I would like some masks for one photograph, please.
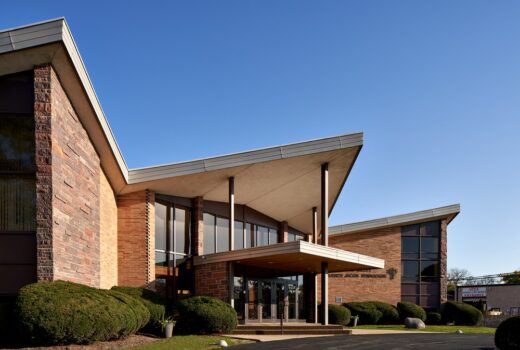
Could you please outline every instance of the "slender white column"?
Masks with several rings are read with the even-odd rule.
[[[235,214],[234,209],[235,205],[234,182],[234,177],[230,177],[229,180],[229,249],[230,251],[234,250],[234,228]]]

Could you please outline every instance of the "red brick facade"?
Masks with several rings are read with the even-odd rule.
[[[207,264],[195,266],[195,274],[194,278],[195,286],[195,294],[210,296],[220,299],[226,302],[230,302],[230,279],[231,277],[229,263],[225,262],[221,262],[219,263]]]
[[[333,236],[329,237],[329,246],[385,260],[385,268],[366,271],[355,271],[343,273],[329,273],[329,303],[335,303],[336,297],[342,297],[342,302],[376,300],[395,304],[401,300],[401,232],[400,227],[395,227],[366,232]]]
[[[151,253],[154,248],[151,244],[151,236],[155,234],[151,229],[151,222],[155,219],[151,214],[150,207],[154,205],[154,193],[149,191],[140,191],[118,196],[117,204],[118,208],[118,285],[141,287],[147,286],[154,278],[153,274],[152,259]]]
[[[99,157],[60,83],[59,79],[51,66],[35,67],[35,102],[37,173],[37,272],[38,280],[60,279],[74,281],[93,286],[99,286],[99,188],[100,165]]]

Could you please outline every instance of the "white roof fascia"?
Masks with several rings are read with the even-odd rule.
[[[307,155],[349,148],[362,146],[363,142],[363,133],[354,133],[308,141],[266,148],[226,155],[184,162],[158,166],[133,169],[129,170],[129,184],[168,178],[178,176],[199,173],[257,163]]]
[[[454,204],[452,205],[426,210],[377,219],[353,223],[340,225],[329,227],[329,235],[335,235],[365,231],[378,228],[382,228],[426,221],[438,218],[453,216],[453,219],[460,211],[460,204]]]

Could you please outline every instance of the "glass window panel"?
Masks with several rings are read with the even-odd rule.
[[[434,277],[438,277],[439,275],[439,262],[437,261],[421,261],[421,275],[423,276]]]
[[[167,253],[160,252],[156,251],[155,254],[155,266],[156,276],[164,276],[168,275],[168,271],[167,266],[168,266],[167,257]]]
[[[296,234],[295,237],[294,241],[295,240],[297,241],[304,240],[305,237],[302,235]]]
[[[203,248],[204,254],[208,254],[215,253],[215,216],[210,214],[204,213],[203,216],[204,227]]]
[[[402,227],[401,231],[403,236],[414,236],[419,235],[419,225],[417,224],[413,225],[407,225]]]
[[[189,244],[188,231],[189,227],[186,218],[187,214],[186,210],[179,208],[175,208],[175,247],[174,251],[180,253],[189,254]]]
[[[243,222],[239,221],[235,221],[234,226],[234,249],[236,250],[245,248],[244,247],[244,237]]]
[[[432,221],[434,222],[429,222],[421,224],[420,227],[420,233],[421,235],[432,236],[438,237],[440,232],[440,226],[439,221]]]
[[[256,241],[254,232],[253,225],[249,223],[246,223],[246,235],[245,248],[247,248],[254,247]]]
[[[156,202],[155,207],[155,249],[167,250],[166,245],[166,229],[167,211],[167,207],[164,205]]]
[[[256,233],[257,231],[257,242],[258,246],[261,246],[268,245],[269,241],[268,240],[268,229],[267,227],[259,226],[257,224],[256,229],[257,227]]]
[[[36,231],[36,189],[35,180],[33,176],[24,177],[7,175],[4,176],[0,175],[0,231]]]
[[[402,248],[401,248],[403,253],[419,253],[419,238],[417,237],[402,237]]]
[[[35,134],[34,117],[31,115],[9,115],[0,117],[0,170],[5,171],[35,171]]]
[[[278,230],[270,228],[269,231],[269,244],[276,244],[280,241],[279,240]]]
[[[288,233],[287,240],[288,238],[288,242],[295,241],[296,239],[296,235],[292,233]]]
[[[419,272],[419,262],[417,261],[402,261],[403,281],[407,281],[409,282],[416,281],[418,280]]]
[[[438,257],[439,251],[439,239],[436,237],[422,237],[421,240],[421,258],[424,259],[434,259]]]
[[[217,217],[217,252],[221,252],[228,251],[229,249],[229,220],[225,218],[223,218]]]

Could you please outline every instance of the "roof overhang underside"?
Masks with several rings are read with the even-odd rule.
[[[290,273],[321,273],[321,262],[328,262],[328,272],[339,272],[364,269],[375,269],[384,268],[384,260],[347,251],[315,244],[303,241],[294,241],[296,242],[283,243],[272,245],[206,255],[194,257],[194,266],[222,262],[235,262],[243,265],[262,268],[267,268]]]
[[[201,197],[208,201],[229,202],[229,178],[234,176],[235,203],[245,205],[279,221],[287,221],[290,226],[305,233],[312,233],[312,207],[318,208],[318,223],[321,218],[321,165],[328,162],[329,176],[329,193],[328,204],[330,213],[362,146],[362,134],[353,134],[348,136],[308,142],[296,145],[308,144],[308,149],[297,149],[294,154],[280,152],[278,148],[272,148],[270,157],[258,159],[247,159],[252,155],[262,151],[232,155],[233,161],[225,156],[212,159],[167,166],[142,169],[130,172],[131,183],[124,188],[122,194],[147,189],[163,194],[188,198]]]

